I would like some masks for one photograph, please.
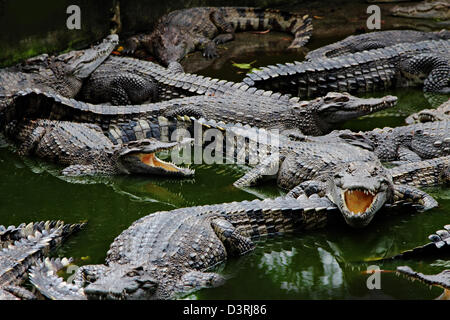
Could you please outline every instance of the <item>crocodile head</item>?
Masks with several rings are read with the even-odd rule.
[[[66,72],[71,74],[80,79],[85,79],[107,58],[117,45],[119,40],[117,35],[109,35],[99,44],[90,48],[85,50],[75,51],[70,52],[56,57],[56,61],[64,61],[66,64]]]
[[[446,0],[434,0],[432,1],[423,1],[413,6],[396,6],[391,9],[391,13],[395,16],[398,16],[412,18],[438,19],[450,19],[450,3]]]
[[[329,132],[336,124],[388,108],[393,107],[397,102],[397,97],[393,96],[387,96],[380,98],[359,98],[346,93],[329,92],[326,96],[318,98],[309,102],[304,102],[294,106],[294,110],[299,115],[295,118],[300,119],[299,124],[300,128],[301,124],[305,122],[305,117],[308,118],[308,113],[313,115],[314,121],[318,127],[315,133],[322,134]],[[304,132],[307,134],[315,134],[311,132]],[[303,127],[301,132],[305,131]]]
[[[118,150],[116,162],[119,170],[124,173],[159,175],[185,177],[192,176],[195,172],[187,168],[181,168],[172,163],[161,160],[156,155],[157,152],[168,151],[179,145],[177,142],[162,142],[152,138],[130,142],[122,146]]]
[[[428,285],[441,287],[447,290],[450,290],[450,270],[445,270],[438,274],[432,275],[426,275],[422,273],[416,272],[408,266],[398,266],[397,269],[397,273],[406,277],[411,280],[418,280]]]
[[[163,35],[157,36],[154,40],[152,44],[152,51],[165,66],[167,66],[172,62],[178,62],[189,53],[194,46],[193,44],[189,45],[186,39],[190,39],[192,37],[187,37],[179,32],[170,30],[171,26],[167,26],[168,30]]]
[[[335,170],[334,174],[328,179],[327,196],[334,202],[342,213],[345,220],[351,227],[363,227],[368,225],[380,208],[393,197],[393,184],[392,179],[385,168],[378,162],[373,162],[369,163],[361,161],[355,161],[346,164]]]
[[[157,281],[150,276],[143,266],[118,265],[114,264],[104,275],[84,288],[84,292],[88,299],[97,300],[130,300],[151,299],[158,287]]]

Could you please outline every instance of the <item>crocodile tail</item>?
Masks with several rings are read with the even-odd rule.
[[[32,224],[30,228],[25,227],[23,232],[17,230],[17,235],[19,235],[19,240],[14,241],[0,251],[0,259],[4,262],[1,266],[0,272],[6,283],[13,284],[19,282],[24,276],[27,269],[38,259],[60,244],[64,238],[83,227],[85,224],[77,224],[67,225],[60,221],[51,221],[43,223]],[[37,226],[34,230],[32,227]],[[21,232],[23,236],[20,236]]]
[[[303,15],[298,13],[294,13],[272,9],[265,9],[246,7],[226,7],[222,9],[226,20],[233,25],[235,31],[265,30],[269,29],[271,30],[290,33],[294,35],[294,39],[288,48],[299,48],[303,46],[308,42],[313,30],[312,19],[307,15]]]
[[[57,300],[85,300],[86,298],[82,288],[72,284],[65,282],[62,278],[57,275],[57,272],[67,266],[72,262],[71,259],[53,259],[45,258],[47,259],[38,261],[30,270],[30,281],[33,286],[37,288],[40,293],[48,299]]]

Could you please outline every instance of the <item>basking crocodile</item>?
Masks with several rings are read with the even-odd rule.
[[[96,109],[99,113],[106,112],[115,117],[119,116],[120,120],[115,122],[105,117],[96,117],[94,111],[90,117],[94,121],[99,118],[105,134],[115,145],[121,146],[129,142],[145,138],[156,138],[166,142],[176,139],[175,131],[186,129],[197,145],[204,146],[209,150],[214,150],[215,155],[212,160],[224,161],[230,158],[256,166],[236,182],[234,186],[241,187],[254,185],[268,179],[276,179],[278,185],[286,190],[290,190],[302,182],[312,180],[326,172],[331,172],[339,165],[344,172],[348,164],[352,163],[357,167],[363,166],[360,179],[355,177],[355,181],[367,181],[368,190],[386,192],[380,181],[387,181],[389,188],[388,194],[394,190],[388,170],[383,167],[374,153],[345,142],[324,143],[323,141],[313,142],[302,142],[292,141],[287,137],[273,133],[263,129],[254,128],[240,124],[228,124],[211,120],[206,120],[180,116],[166,118],[157,114],[149,115],[139,118],[128,108],[110,106],[106,109]],[[216,139],[213,143],[207,145],[209,141],[204,137],[202,129],[218,129],[209,133]],[[428,199],[429,196],[417,190],[410,188],[410,192],[405,192],[399,187],[395,187],[400,193],[421,194],[422,199]],[[52,102],[46,102],[43,104],[49,106],[67,104],[67,100],[60,99]],[[130,120],[123,120],[125,110],[129,110],[129,114],[134,117]],[[40,111],[47,109],[40,104],[35,102],[31,106],[37,106]],[[57,116],[61,113],[52,109],[47,115]],[[53,97],[48,93],[34,95],[38,97]],[[369,182],[367,175],[371,176],[373,172],[377,172],[372,180],[378,180]],[[379,208],[373,208],[375,213]],[[15,110],[24,109],[20,107]]]
[[[189,53],[199,49],[203,50],[203,55],[208,58],[213,58],[217,56],[216,45],[233,40],[235,32],[244,31],[273,29],[272,30],[287,32],[294,34],[294,39],[289,48],[300,48],[308,41],[312,31],[311,19],[307,15],[303,15],[276,10],[245,7],[198,7],[173,11],[164,16],[158,21],[154,30],[151,34],[138,35],[128,39],[124,51],[126,53],[132,53],[140,46],[144,47],[164,64],[168,65],[172,62],[181,60]]]
[[[73,51],[54,57],[50,57],[46,54],[41,55],[27,60],[23,63],[18,65],[0,70],[0,111],[11,103],[10,99],[16,92],[28,88],[36,88],[45,91],[60,94],[67,97],[74,97],[79,91],[82,85],[82,81],[88,77],[109,55],[117,44],[118,40],[117,35],[110,35],[99,44],[91,48],[85,50]]]
[[[450,19],[450,0],[426,0],[412,6],[396,6],[393,8],[391,10],[392,15],[396,16],[412,18],[435,19],[447,20]]]
[[[219,163],[240,163],[255,166],[233,184],[238,187],[252,186],[274,178],[282,189],[289,190],[302,183],[309,184],[321,179],[328,181],[328,185],[339,191],[339,196],[350,196],[345,207],[336,196],[329,196],[343,214],[349,224],[356,226],[363,226],[368,224],[380,207],[399,198],[422,206],[427,209],[438,205],[430,196],[414,187],[434,185],[448,183],[443,174],[449,165],[449,156],[403,165],[388,170],[382,166],[375,154],[369,151],[347,143],[301,142],[293,141],[281,135],[274,135],[264,130],[240,125],[232,125],[213,121],[189,119],[175,123],[160,116],[158,125],[154,122],[142,119],[126,123],[111,125],[105,134],[113,141],[121,142],[135,139],[142,136],[147,137],[155,136],[163,140],[175,138],[174,130],[187,129],[193,137],[196,145],[205,146],[203,155],[214,154],[210,160]],[[342,187],[340,175],[346,177],[346,186]],[[203,132],[204,128],[217,130]],[[184,122],[186,126],[179,125]],[[212,138],[214,142],[209,143]]]
[[[307,60],[314,60],[326,58],[331,58],[346,54],[386,47],[401,43],[406,43],[423,41],[428,40],[446,40],[450,39],[450,31],[444,30],[437,32],[424,32],[412,30],[390,30],[388,31],[381,31],[373,32],[357,35],[352,35],[340,41],[319,48],[308,53],[305,58]]]
[[[176,142],[166,143],[153,139],[146,139],[115,145],[105,136],[99,125],[39,119],[37,120],[25,120],[18,122],[13,121],[8,124],[6,130],[7,136],[19,143],[18,152],[22,155],[28,155],[32,154],[50,161],[56,162],[68,166],[62,171],[62,175],[76,176],[80,175],[143,174],[186,177],[192,175],[193,171],[186,168],[181,168],[157,158],[155,153],[164,150],[169,150],[176,146]]]
[[[385,260],[402,260],[423,259],[427,257],[438,257],[441,255],[450,253],[450,225],[445,225],[444,228],[429,236],[430,242],[424,245],[403,252]],[[434,275],[428,275],[418,272],[407,266],[399,266],[397,269],[397,273],[404,276],[408,279],[413,280],[418,280],[430,286],[437,286],[443,288],[445,292],[437,299],[450,299],[450,270],[446,270]]]
[[[405,119],[406,123],[411,124],[411,123],[437,121],[448,120],[450,117],[450,100],[449,100],[441,105],[435,109],[425,109],[411,115]]]
[[[31,265],[41,258],[52,249],[60,244],[66,237],[82,228],[85,224],[65,224],[61,221],[49,221],[26,224],[22,224],[17,227],[13,226],[8,227],[0,226],[0,257],[0,300],[35,299],[35,295],[20,286],[26,278],[27,271]]]
[[[346,92],[370,92],[398,87],[415,86],[422,84],[425,92],[446,93],[450,92],[449,80],[450,76],[450,40],[433,40],[414,43],[403,43],[383,48],[343,55],[333,58],[315,60],[301,63],[297,62],[265,67],[251,73],[242,81],[249,86],[259,89],[270,89],[281,93],[294,95],[301,98],[321,96],[331,91]]]
[[[327,133],[337,124],[351,119],[391,107],[396,104],[397,98],[392,96],[387,96],[380,98],[358,98],[345,93],[330,93],[325,96],[309,101],[296,102],[296,100],[288,101],[280,101],[256,95],[220,95],[214,96],[202,95],[169,100],[157,103],[134,106],[116,106],[94,105],[31,89],[16,93],[14,101],[14,108],[9,109],[0,116],[0,122],[8,122],[26,117],[43,118],[57,120],[76,120],[98,124],[105,128],[110,122],[140,118],[154,118],[159,115],[173,118],[186,116],[190,117],[212,119],[233,123],[240,123],[267,129],[275,129],[293,134],[319,135]]]

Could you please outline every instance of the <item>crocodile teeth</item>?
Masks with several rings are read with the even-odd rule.
[[[356,215],[363,214],[371,207],[374,200],[375,196],[372,192],[365,189],[364,190],[358,189],[352,189],[344,191],[344,201],[347,208],[349,212]]]

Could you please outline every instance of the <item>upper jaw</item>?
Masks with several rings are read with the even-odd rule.
[[[434,275],[426,275],[422,273],[417,272],[407,266],[399,266],[396,273],[404,275],[408,278],[415,280],[419,280],[424,283],[430,285],[434,285],[439,286],[445,289],[450,289],[450,270],[445,270],[438,274]]]
[[[321,114],[327,118],[329,123],[333,124],[370,114],[374,112],[383,110],[389,108],[393,107],[397,102],[397,97],[393,96],[385,96],[381,98],[358,98],[350,95],[349,101],[345,102],[338,102],[327,104],[322,108],[319,108],[319,112],[324,114]],[[335,107],[338,110],[334,112],[328,112],[330,105]]]
[[[117,35],[108,35],[99,45],[85,50],[81,56],[77,60],[72,63],[71,68],[73,72],[74,76],[80,79],[85,79],[107,58],[117,45],[119,40]]]
[[[152,139],[146,139],[129,143],[120,152],[120,157],[131,157],[132,160],[126,161],[122,161],[122,164],[128,172],[153,174],[187,177],[194,175],[195,171],[188,168],[178,167],[173,163],[164,161],[158,158],[155,154],[157,152],[173,149],[180,144],[176,142],[163,142]]]

